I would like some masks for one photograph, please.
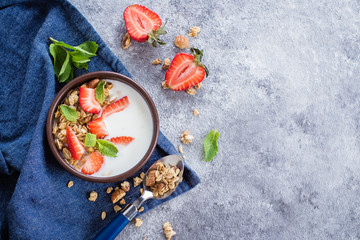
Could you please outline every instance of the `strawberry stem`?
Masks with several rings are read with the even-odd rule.
[[[204,51],[196,48],[190,48],[191,53],[193,54],[194,58],[193,62],[198,66],[200,66],[204,68],[206,75],[207,78],[209,74],[208,68],[202,63],[203,52]]]
[[[165,24],[161,26],[158,30],[152,30],[151,33],[149,33],[147,42],[151,43],[153,47],[157,47],[157,44],[163,45],[167,44],[161,40],[160,41],[160,36],[163,35],[164,35],[168,32],[164,29],[167,22],[165,22]]]

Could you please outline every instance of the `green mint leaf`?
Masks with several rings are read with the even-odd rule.
[[[105,81],[100,81],[97,86],[96,89],[96,98],[97,100],[101,105],[104,101],[105,96],[104,89]]]
[[[74,66],[79,69],[86,69],[87,71],[88,67],[88,64],[87,63],[83,63],[73,62]]]
[[[50,40],[54,42],[55,45],[61,46],[75,51],[76,50],[85,56],[86,56],[89,58],[97,55],[95,54],[99,45],[94,42],[88,41],[87,41],[77,46],[72,46],[65,43],[61,41],[58,41],[50,37]]]
[[[56,45],[52,43],[49,47],[49,51],[52,57],[53,57],[54,64],[54,70],[56,77],[58,77],[63,64],[67,56],[66,50],[65,50],[59,46]]]
[[[216,130],[211,130],[207,135],[204,141],[204,147],[205,157],[204,161],[208,162],[212,160],[216,155],[218,151],[217,142],[217,140],[219,136],[219,132]]]
[[[90,61],[89,57],[83,55],[81,52],[77,51],[72,51],[74,52],[70,52],[70,53],[72,57],[72,61],[75,62],[82,63],[86,63]]]
[[[63,104],[64,105],[60,105],[60,107],[61,111],[67,120],[71,122],[75,122],[78,118],[79,117],[79,113],[74,109],[68,106]]]
[[[54,61],[54,71],[57,78],[59,82],[68,82],[73,79],[73,75],[74,67],[81,69],[88,69],[88,63],[91,57],[95,56],[99,45],[91,41],[87,41],[77,46],[72,46],[61,41],[56,40],[50,37],[49,39],[53,42],[49,47],[49,51]],[[72,49],[74,51],[68,51]]]
[[[96,136],[95,134],[87,133],[86,132],[85,142],[84,140],[84,145],[87,147],[94,147],[96,144]]]
[[[94,54],[95,54],[94,56],[96,56],[97,48],[98,50],[98,44],[94,43],[96,42],[91,41],[87,41],[77,46],[77,48],[81,49],[89,53]]]
[[[67,51],[66,53],[66,57],[61,67],[58,77],[58,81],[61,82],[67,82],[71,80],[73,78],[69,78],[72,76],[73,68],[72,64],[71,63],[71,57],[69,53]]]
[[[114,144],[106,140],[98,139],[96,143],[96,145],[98,149],[103,155],[111,157],[117,157],[117,154],[118,150]]]

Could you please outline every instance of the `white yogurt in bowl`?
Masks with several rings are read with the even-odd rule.
[[[61,89],[51,104],[46,122],[46,133],[50,148],[56,159],[67,171],[84,180],[95,182],[118,182],[133,175],[143,167],[151,156],[156,146],[159,134],[159,121],[156,107],[150,96],[142,87],[127,76],[115,72],[105,71],[86,73],[74,79]],[[101,80],[106,80],[103,93],[101,89],[102,85],[96,90]],[[117,149],[117,153],[113,145],[104,140],[112,141]],[[104,102],[100,99],[104,96]]]
[[[153,136],[153,119],[149,108],[143,97],[133,88],[127,84],[118,81],[103,79],[112,83],[113,87],[110,91],[110,99],[113,98],[119,99],[127,95],[130,104],[122,111],[113,114],[105,118],[104,121],[109,134],[103,139],[108,140],[113,137],[128,136],[135,139],[127,145],[115,145],[118,149],[117,157],[111,157],[105,156],[103,165],[99,171],[91,175],[97,177],[106,177],[118,175],[127,171],[134,167],[145,155],[151,143]]]

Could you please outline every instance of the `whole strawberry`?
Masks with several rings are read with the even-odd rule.
[[[192,54],[184,53],[180,53],[176,55],[172,61],[170,66],[168,70],[165,75],[165,82],[168,88],[175,91],[180,91],[185,90],[203,81],[204,78],[208,76],[209,72],[205,65],[201,62],[203,55],[203,51],[195,48],[190,48]]]
[[[139,4],[135,4],[127,7],[124,12],[124,18],[126,26],[127,31],[130,36],[134,41],[143,42],[147,41],[155,47],[157,46],[157,44],[163,45],[166,44],[159,39],[160,35],[163,35],[167,33],[164,29],[165,25],[161,27],[162,23],[160,17],[156,13],[145,7]]]

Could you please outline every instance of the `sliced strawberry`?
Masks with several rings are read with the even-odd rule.
[[[103,118],[107,117],[112,114],[118,112],[119,112],[123,110],[129,105],[129,101],[127,96],[124,97],[118,100],[106,107],[103,111],[102,116]]]
[[[100,113],[101,109],[101,104],[96,100],[95,93],[95,89],[93,88],[80,87],[79,100],[79,101],[81,107],[85,112],[97,114]]]
[[[85,148],[84,147],[80,141],[70,127],[68,126],[66,130],[66,138],[69,150],[73,159],[76,160],[80,159],[84,152],[85,152]]]
[[[126,145],[133,141],[134,139],[133,137],[125,136],[121,136],[119,137],[115,137],[110,139],[109,141],[117,145]]]
[[[89,175],[91,175],[99,171],[99,170],[103,164],[104,160],[104,157],[100,154],[96,152],[92,152],[88,157],[88,158],[83,166],[81,170],[82,173]]]
[[[168,70],[165,75],[165,82],[168,87],[172,90],[176,91],[180,91],[185,90],[199,83],[204,79],[205,75],[208,76],[208,71],[206,67],[201,63],[201,60],[203,55],[203,51],[197,49],[191,48],[191,51],[193,55],[185,53],[180,53],[176,55],[172,61],[170,66]]]
[[[124,12],[124,18],[126,26],[127,31],[131,38],[135,41],[141,42],[145,42],[147,39],[150,44],[151,42],[154,47],[156,47],[157,43],[161,44],[165,44],[159,38],[160,35],[167,34],[163,27],[165,26],[161,27],[162,23],[161,19],[156,13],[145,7],[141,5],[136,4],[127,7]]]
[[[89,131],[97,136],[97,138],[103,138],[108,135],[108,132],[106,127],[105,122],[104,122],[102,117],[100,117],[88,123],[88,125]]]

